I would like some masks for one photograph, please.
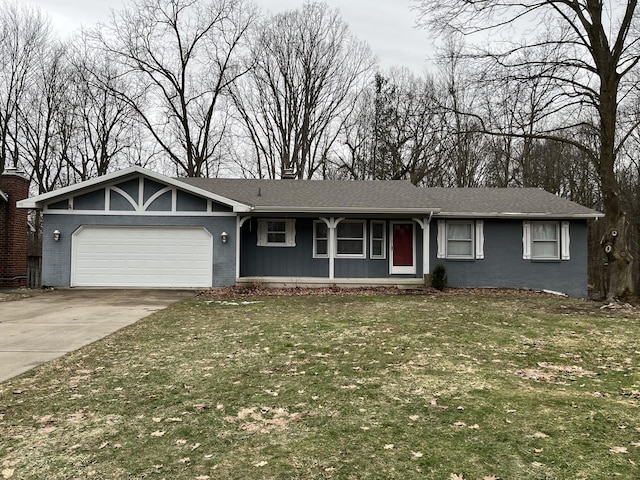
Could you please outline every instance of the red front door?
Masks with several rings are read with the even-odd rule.
[[[392,223],[392,258],[391,273],[415,273],[414,250],[414,223]]]

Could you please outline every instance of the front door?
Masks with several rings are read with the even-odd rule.
[[[415,257],[415,224],[412,222],[391,222],[391,267],[390,265],[391,274],[416,274]]]

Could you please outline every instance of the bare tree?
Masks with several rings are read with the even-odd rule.
[[[467,35],[491,32],[492,41],[471,53],[475,56],[508,71],[510,79],[524,81],[532,76],[544,77],[554,85],[554,99],[550,114],[556,122],[552,130],[538,131],[529,136],[566,142],[584,151],[591,159],[598,173],[603,193],[603,202],[608,228],[602,239],[602,245],[608,257],[609,271],[609,299],[626,296],[634,291],[631,279],[632,259],[628,246],[627,217],[620,196],[620,188],[616,176],[616,162],[621,146],[633,129],[620,130],[618,108],[637,86],[632,77],[640,61],[640,40],[638,26],[637,0],[606,2],[594,0],[454,0],[447,2],[432,0],[414,0],[422,23],[437,32],[456,32]],[[597,134],[598,141],[596,146],[582,144],[571,135],[577,127],[586,128],[590,126]],[[521,25],[538,26],[536,36],[525,35],[519,40],[514,34],[514,29]],[[500,36],[501,29],[508,29],[508,35]]]
[[[19,145],[21,161],[28,169],[32,180],[41,194],[69,184],[69,179],[64,175],[69,156],[69,152],[74,126],[73,110],[69,93],[71,89],[71,74],[66,55],[66,44],[54,43],[43,50],[35,65],[33,79],[25,90],[18,109],[19,128],[16,137]]]
[[[256,176],[278,178],[285,170],[292,169],[299,178],[309,178],[324,170],[343,123],[353,111],[359,93],[362,89],[374,64],[373,58],[367,46],[354,38],[337,10],[332,10],[325,3],[304,3],[301,9],[287,12],[268,18],[254,29],[251,41],[251,53],[247,64],[252,70],[234,90],[234,99],[239,116],[246,129],[256,162]]]
[[[73,87],[71,98],[76,123],[69,167],[75,174],[78,180],[85,180],[92,177],[103,175],[116,168],[129,165],[132,152],[141,146],[142,140],[141,132],[136,131],[135,112],[130,103],[114,92],[125,92],[130,90],[129,86],[109,57],[100,56],[87,42],[85,35],[79,35],[74,41],[74,46],[70,53],[70,61],[72,65]]]
[[[16,141],[18,122],[18,109],[26,88],[33,79],[32,70],[43,49],[49,34],[49,27],[48,23],[39,10],[10,2],[0,2],[0,173],[10,162],[16,167],[19,153]]]
[[[111,23],[93,35],[103,53],[113,58],[128,78],[125,89],[113,88],[120,97],[129,103],[162,150],[174,164],[177,172],[189,176],[208,175],[218,159],[217,149],[227,127],[228,113],[222,99],[230,85],[245,72],[237,62],[237,54],[247,30],[256,16],[254,7],[245,0],[134,0],[131,5],[113,16]]]
[[[442,79],[440,83],[439,106],[443,140],[440,150],[441,158],[449,172],[442,182],[443,186],[466,187],[476,187],[481,183],[483,174],[482,170],[485,158],[486,140],[477,117],[466,112],[477,112],[479,101],[471,84],[469,65],[464,64],[464,58],[461,53],[462,43],[453,39],[444,50],[440,63],[440,75]]]

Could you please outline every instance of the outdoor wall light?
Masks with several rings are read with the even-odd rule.
[[[58,242],[60,239],[61,233],[58,229],[54,230],[53,235],[54,241]]]
[[[226,231],[223,231],[221,234],[221,239],[222,243],[227,243],[229,235],[228,234]]]

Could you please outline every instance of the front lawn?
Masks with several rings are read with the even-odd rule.
[[[631,307],[600,309],[596,303],[529,293],[466,293],[452,294],[344,296],[243,297],[231,298],[202,296],[161,311],[104,340],[0,385],[0,479],[7,479],[335,479],[583,479],[640,478],[640,312]]]

